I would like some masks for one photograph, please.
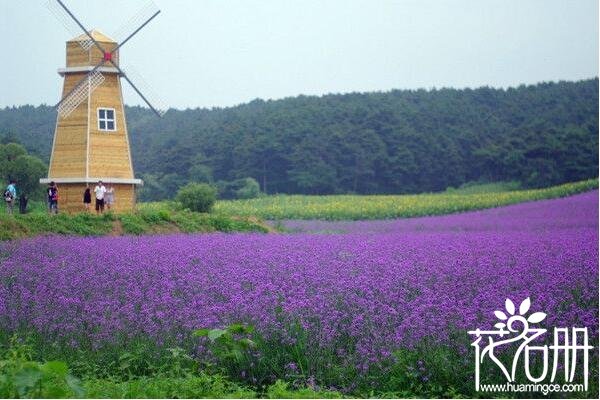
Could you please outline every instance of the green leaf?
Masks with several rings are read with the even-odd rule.
[[[15,374],[14,379],[14,383],[20,396],[22,397],[26,395],[29,389],[33,387],[42,379],[43,373],[36,367],[26,367]]]
[[[243,359],[243,354],[240,350],[236,349],[233,349],[231,353],[235,360],[239,362],[240,361]]]
[[[253,332],[254,328],[251,326],[247,326],[243,324],[239,323],[235,324],[231,324],[227,329],[230,333],[235,334],[249,334]]]
[[[51,385],[53,386],[46,387],[44,392],[42,396],[40,397],[49,398],[63,398],[67,397],[67,392],[63,387],[55,385]]]
[[[81,384],[81,381],[77,378],[69,374],[67,374],[66,378],[66,382],[69,388],[74,392],[76,396],[80,398],[85,396],[85,392]]]
[[[67,364],[61,361],[48,361],[41,366],[42,371],[59,376],[63,377],[64,376],[68,373],[68,368]]]
[[[206,328],[203,328],[193,331],[192,336],[197,337],[205,337],[209,335],[210,330]]]
[[[212,341],[214,341],[227,333],[227,331],[220,329],[211,329],[208,334],[208,338]]]
[[[244,348],[252,348],[256,347],[256,343],[250,339],[246,338],[244,338],[239,340],[240,345]]]

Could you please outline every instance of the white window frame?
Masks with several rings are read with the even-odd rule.
[[[100,107],[97,109],[98,129],[99,131],[112,132],[116,131],[117,129],[116,116],[116,110],[113,108]],[[113,115],[113,119],[108,119],[106,111],[112,111]],[[108,123],[109,121],[113,122],[114,129],[108,129]],[[105,111],[105,118],[101,118],[100,115],[100,110]],[[101,128],[100,123],[102,120],[105,124],[106,129]]]

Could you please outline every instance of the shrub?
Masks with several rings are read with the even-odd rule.
[[[225,199],[248,199],[260,197],[261,193],[259,184],[254,178],[248,177],[246,178],[238,179],[231,181],[220,181],[216,183],[220,198]]]
[[[241,187],[235,191],[236,197],[239,199],[248,199],[255,198],[259,197],[261,193],[259,183],[253,178],[245,178]]]
[[[198,212],[209,212],[216,201],[216,189],[207,184],[201,183],[190,183],[179,190],[175,199],[185,208]]]

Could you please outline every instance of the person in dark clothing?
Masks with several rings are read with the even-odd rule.
[[[88,186],[85,190],[83,197],[83,201],[85,210],[87,212],[89,212],[91,203],[91,192],[89,187]]]
[[[54,181],[52,181],[49,185],[47,192],[48,206],[48,210],[50,214],[57,214],[58,212],[58,189]]]
[[[27,213],[27,209],[28,197],[24,194],[22,193],[19,198],[19,210],[20,214],[24,214]]]

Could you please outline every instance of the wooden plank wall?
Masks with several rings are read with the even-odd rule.
[[[55,133],[53,153],[49,169],[49,177],[84,177],[86,173],[86,162],[87,146],[88,102],[86,98],[70,115],[65,118],[58,116],[57,128]],[[73,88],[86,74],[66,74],[64,81],[63,96],[70,92]]]
[[[64,184],[56,184],[59,191],[59,200],[58,204],[59,212],[70,213],[75,213],[84,212],[83,195],[86,187],[86,183]],[[130,212],[135,208],[135,189],[134,185],[128,184],[113,184],[115,195],[115,201],[113,211],[117,213]],[[89,184],[91,192],[92,200],[90,207],[92,212],[94,212],[95,202],[95,197],[93,190],[96,184]]]
[[[66,53],[66,66],[69,67],[94,66],[104,59],[104,54],[94,45],[87,50],[84,50],[78,42],[67,42]],[[100,46],[106,51],[110,51],[118,45],[112,42],[105,42],[99,41]],[[113,59],[118,65],[119,59],[119,50],[113,55]],[[109,62],[104,65],[108,67],[113,67],[113,65]]]
[[[134,178],[130,157],[130,152],[126,129],[125,120],[121,100],[121,91],[120,80],[116,74],[105,74],[105,82],[93,92],[91,97],[90,140],[89,176],[95,177]],[[98,126],[98,108],[110,108],[115,109],[116,131],[99,131]]]
[[[78,42],[67,42],[66,49],[66,67],[71,67],[90,66],[90,52],[83,49]]]

